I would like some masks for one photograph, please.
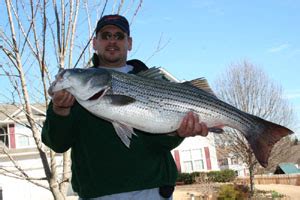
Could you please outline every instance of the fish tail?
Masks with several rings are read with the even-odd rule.
[[[248,136],[247,138],[253,151],[255,156],[258,161],[263,167],[267,167],[268,163],[268,160],[272,149],[275,143],[279,141],[282,138],[288,135],[293,133],[294,132],[285,127],[268,121],[262,119],[258,117],[257,118],[257,122],[261,124],[263,128],[258,129],[257,134],[253,133],[254,130],[249,130]],[[256,135],[256,138],[251,136]]]

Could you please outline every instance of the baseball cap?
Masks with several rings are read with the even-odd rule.
[[[114,25],[118,27],[124,31],[129,37],[130,33],[129,24],[126,18],[120,15],[114,14],[116,15],[107,15],[102,17],[98,22],[96,28],[96,35],[104,26],[109,25]]]

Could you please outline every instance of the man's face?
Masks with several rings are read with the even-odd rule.
[[[120,67],[125,65],[126,63],[127,57],[127,53],[132,47],[132,38],[130,37],[124,32],[119,28],[116,26],[111,25],[107,25],[101,29],[93,40],[93,47],[96,52],[97,52],[101,65],[101,66],[112,67]]]

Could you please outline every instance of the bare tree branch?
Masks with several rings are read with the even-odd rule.
[[[293,121],[295,120],[293,111],[286,101],[283,97],[282,88],[270,80],[262,70],[248,62],[246,61],[236,64],[232,64],[224,74],[223,74],[217,79],[214,90],[218,97],[232,105],[246,112],[285,126],[293,127]],[[253,194],[253,183],[254,173],[257,168],[257,161],[249,144],[238,131],[230,129],[226,134],[216,136],[223,142],[223,143],[232,155],[236,155],[241,161],[247,165],[250,175],[251,190]],[[290,138],[286,137],[276,144],[273,148],[273,150],[269,159],[269,166],[266,170],[274,169],[274,167],[286,159],[290,154],[288,149],[291,148],[290,142]]]
[[[163,33],[161,33],[160,38],[159,40],[156,48],[150,57],[146,59],[146,63],[147,62],[153,57],[161,51],[167,46],[170,41],[170,39],[166,42],[163,44],[162,43]]]
[[[58,165],[56,154],[52,151],[45,149],[41,141],[40,128],[41,128],[40,119],[35,118],[34,111],[32,105],[37,102],[42,103],[47,106],[49,102],[49,97],[47,93],[47,88],[51,81],[51,73],[56,73],[59,66],[71,68],[74,55],[78,56],[79,52],[73,51],[79,49],[81,53],[75,65],[80,62],[84,66],[89,59],[92,51],[91,47],[88,55],[84,53],[85,49],[89,46],[94,32],[91,26],[96,23],[95,17],[100,10],[102,16],[109,1],[107,0],[96,3],[97,7],[93,6],[88,10],[88,5],[91,1],[86,0],[84,5],[78,0],[64,1],[49,0],[27,1],[20,1],[4,0],[7,14],[7,18],[1,20],[7,24],[7,30],[0,29],[0,55],[4,62],[0,64],[1,69],[0,76],[7,79],[9,83],[9,91],[4,94],[0,93],[1,97],[8,99],[8,102],[17,106],[25,115],[25,119],[19,119],[11,115],[9,112],[1,111],[10,121],[23,127],[30,129],[43,167],[44,173],[41,177],[31,177],[29,172],[18,163],[16,157],[13,161],[14,156],[10,156],[11,167],[0,166],[0,174],[22,180],[26,180],[31,183],[50,190],[55,200],[65,199],[66,195],[66,190],[71,179],[70,162],[70,152],[63,154],[63,162]],[[83,28],[77,26],[77,19],[81,11],[82,5],[85,6],[88,18],[88,22],[83,20],[82,24],[84,31],[89,26],[90,34],[83,34],[78,30]],[[135,17],[143,2],[141,0],[138,7],[133,8],[133,4],[134,0],[130,0],[131,4],[126,9],[129,14],[130,6]],[[127,4],[125,0],[115,1],[119,13],[122,12]],[[48,185],[39,184],[39,180],[46,180]],[[61,164],[63,173],[58,173],[58,167],[60,171]],[[88,41],[84,48],[82,44]]]

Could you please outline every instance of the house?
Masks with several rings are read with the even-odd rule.
[[[296,164],[292,163],[282,163],[277,166],[275,171],[274,174],[300,174],[300,170],[298,166]]]
[[[26,127],[27,126],[26,121],[27,123],[26,115],[22,106],[23,105],[5,104],[0,104],[0,140],[5,144],[8,149],[24,148],[35,147],[35,143],[32,136],[31,130]],[[45,106],[40,104],[36,104],[31,106],[32,112],[35,120],[41,127],[43,122],[45,118]]]
[[[210,133],[207,137],[197,136],[195,137],[185,138],[183,142],[179,146],[172,150],[172,154],[176,164],[178,171],[183,173],[200,172],[214,171],[219,170],[214,142],[214,135]]]
[[[244,164],[242,160],[228,149],[226,146],[227,145],[217,145],[216,150],[217,148],[217,154],[218,164],[220,168],[220,170],[229,169],[234,170],[237,176],[242,177],[249,176],[249,172],[247,168],[246,164]]]
[[[19,166],[28,174],[32,177],[40,178],[45,176],[41,161],[30,129],[26,127],[26,116],[22,105],[2,104],[0,106],[0,189],[0,200],[9,200],[20,199],[29,200],[52,199],[50,191],[32,184],[27,181],[14,178],[16,175],[21,173]],[[45,118],[45,106],[38,104],[36,104],[31,106],[32,111],[36,122],[41,126]],[[38,182],[43,185],[47,186],[47,182],[42,180]]]

